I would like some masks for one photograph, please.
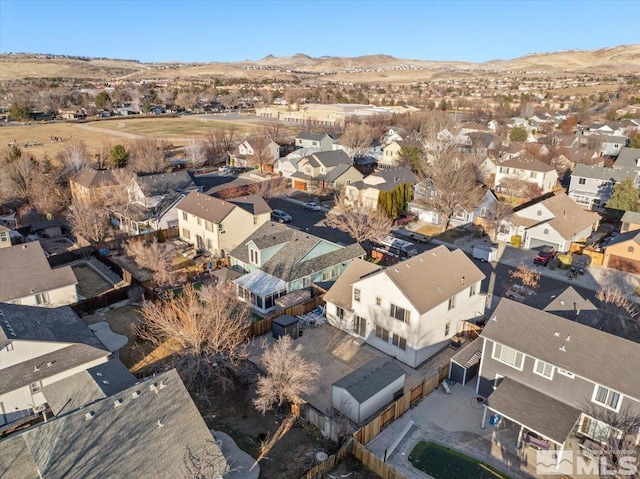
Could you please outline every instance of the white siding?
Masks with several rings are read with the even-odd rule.
[[[13,340],[11,343],[0,350],[0,371],[17,364],[42,356],[71,345],[71,343],[29,341]]]

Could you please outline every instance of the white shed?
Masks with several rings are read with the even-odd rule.
[[[332,401],[333,407],[352,419],[356,423],[362,423],[378,410],[402,395],[406,373],[396,361],[385,358],[376,358],[332,384]]]

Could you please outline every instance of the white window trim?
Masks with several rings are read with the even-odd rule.
[[[555,368],[559,375],[560,374],[567,377],[572,379],[575,378],[575,374],[567,370],[559,368]]]
[[[619,412],[623,401],[624,396],[617,391],[605,386],[596,383],[595,382],[591,401],[596,404],[604,408],[617,412]],[[602,403],[596,400],[597,392],[599,387],[605,388],[610,392],[607,395],[607,399],[611,392],[618,394],[618,400],[617,407],[613,408],[605,403]]]
[[[522,371],[524,366],[525,358],[525,354],[515,349],[501,344],[494,341],[492,352],[492,358],[501,363],[520,371]],[[513,350],[517,353],[520,353],[522,358],[519,366],[513,365],[506,362],[496,355],[496,349],[498,345],[503,348],[508,348]]]
[[[535,359],[535,361],[533,369],[534,374],[541,376],[549,380],[553,380],[554,375],[555,371],[556,368],[550,363],[537,359]],[[539,364],[544,364],[545,366],[547,365],[551,367],[551,371],[550,376],[547,376],[542,373],[538,372],[537,369]]]
[[[493,381],[492,386],[493,390],[496,390],[499,385],[499,383],[498,385],[500,379],[504,379],[504,375],[503,375],[496,373]]]

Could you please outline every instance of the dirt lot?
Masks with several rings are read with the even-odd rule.
[[[85,264],[78,264],[72,266],[73,271],[78,281],[77,289],[79,294],[86,298],[94,297],[108,290],[112,289],[112,285],[103,278],[89,266]]]
[[[125,347],[120,350],[120,360],[129,368],[135,364],[154,349],[150,343],[138,339],[133,332],[133,325],[140,324],[141,318],[136,306],[130,305],[124,306],[97,313],[83,318],[86,324],[91,324],[101,321],[107,321],[114,332],[129,337],[129,342]]]

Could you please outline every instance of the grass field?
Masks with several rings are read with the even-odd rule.
[[[252,130],[262,125],[256,117],[248,117],[237,120],[225,121],[223,116],[211,116],[211,118],[190,116],[175,118],[158,118],[124,119],[92,124],[92,126],[107,130],[130,133],[137,135],[159,137],[184,139],[190,137],[203,137],[208,130],[226,128],[233,125],[239,133],[248,133]]]
[[[473,458],[431,442],[420,441],[415,447],[409,456],[409,460],[414,467],[430,475],[435,479],[476,479],[480,478],[493,479],[510,479],[509,476],[503,474],[497,471],[483,463]]]

